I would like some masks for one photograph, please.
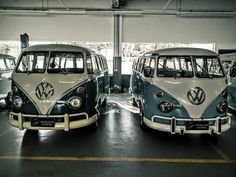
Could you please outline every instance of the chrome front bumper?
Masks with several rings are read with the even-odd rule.
[[[96,122],[98,117],[97,116],[96,114],[89,118],[87,113],[70,114],[58,115],[33,115],[18,113],[10,112],[9,117],[9,124],[20,129],[21,130],[25,129],[40,130],[60,130],[69,131],[70,129],[74,129],[82,127],[87,126]],[[25,121],[25,118],[52,118],[56,120],[57,119],[64,119],[63,122],[56,122],[55,120],[55,126],[53,127],[39,127],[31,126],[31,121]],[[77,117],[79,116],[84,116],[87,118],[80,120],[70,121],[70,118]],[[17,120],[14,119],[13,116],[17,116]]]
[[[178,133],[183,134],[219,134],[228,130],[231,126],[231,118],[228,116],[224,117],[220,117],[205,119],[184,119],[172,117],[166,117],[154,115],[150,120],[145,117],[144,118],[144,123],[149,127],[157,130],[169,132],[172,134]],[[214,121],[214,123],[213,125],[209,125],[209,129],[207,130],[188,130],[186,129],[186,125],[177,125],[177,121],[185,122],[190,121]],[[170,124],[159,123],[154,121],[155,117],[156,118],[164,120],[169,120],[170,122]],[[228,119],[227,123],[223,124],[221,124],[221,120],[225,120]]]

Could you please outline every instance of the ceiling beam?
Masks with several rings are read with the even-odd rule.
[[[215,17],[219,18],[226,17],[230,17],[235,18],[236,16],[236,10],[234,11],[196,11],[190,10],[192,11],[176,10],[141,10],[117,9],[119,10],[113,9],[81,9],[71,8],[67,10],[60,8],[49,9],[45,10],[39,9],[1,9],[0,7],[0,15],[132,15],[140,16],[143,15],[172,15],[182,17],[200,17],[204,18]]]

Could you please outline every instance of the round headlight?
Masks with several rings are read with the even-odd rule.
[[[23,103],[22,99],[20,97],[16,96],[17,97],[14,97],[13,101],[13,105],[16,109],[20,109],[22,107]]]
[[[173,106],[170,102],[166,101],[162,101],[159,103],[159,107],[160,111],[165,112],[171,112],[173,108]]]
[[[80,97],[73,97],[69,99],[69,103],[70,107],[75,109],[80,107],[82,103],[82,101]]]
[[[217,105],[217,109],[218,113],[225,113],[227,110],[227,103],[225,102],[221,102],[221,103]]]

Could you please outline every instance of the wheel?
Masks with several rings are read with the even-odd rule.
[[[144,121],[144,116],[143,109],[140,103],[140,107],[139,120],[140,126],[142,130],[147,130],[148,127],[146,125]]]
[[[102,103],[102,107],[106,107],[107,103],[107,98],[105,98]]]
[[[132,106],[137,107],[138,107],[138,105],[133,96],[132,99]]]

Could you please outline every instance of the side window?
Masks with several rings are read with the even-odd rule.
[[[88,74],[92,74],[93,73],[92,60],[90,55],[88,53],[86,56],[86,60],[87,70]]]
[[[103,56],[104,69],[107,70],[108,69],[107,62],[106,58],[104,57]]]
[[[107,70],[107,62],[105,57],[103,57],[101,58],[103,62],[104,70]]]
[[[102,70],[104,70],[104,65],[102,56],[99,57],[99,62]]]
[[[96,59],[97,69],[102,70],[102,68],[100,64],[100,63],[99,59],[100,61],[99,56],[95,56]]]
[[[141,58],[140,64],[139,67],[139,72],[142,72],[144,67],[145,58]]]
[[[136,64],[134,70],[137,71],[138,69],[139,64],[140,60],[140,58],[138,58],[136,62]]]
[[[93,55],[91,55],[92,60],[92,64],[93,70],[94,72],[97,68],[98,70],[98,67],[95,56]]]

